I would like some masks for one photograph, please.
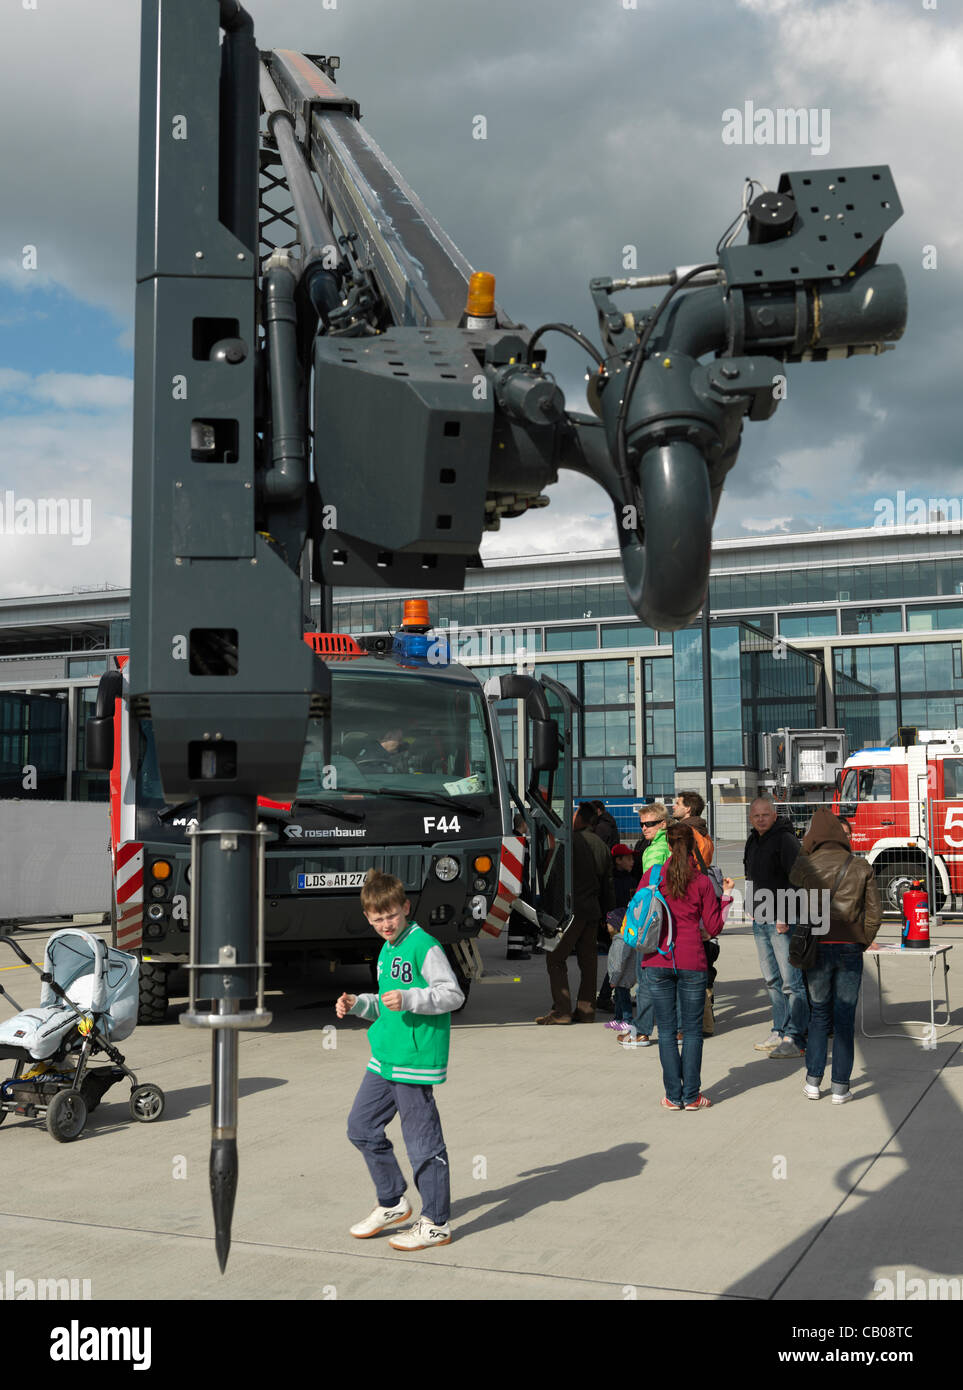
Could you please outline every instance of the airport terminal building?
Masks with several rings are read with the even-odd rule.
[[[741,807],[765,781],[757,735],[781,728],[841,727],[851,749],[890,741],[899,726],[963,728],[963,573],[958,526],[936,523],[717,541],[714,546],[709,597],[708,647],[711,678],[712,764],[718,799]],[[703,662],[707,635],[700,621],[677,633],[657,633],[639,623],[628,609],[617,550],[490,560],[483,570],[469,571],[465,592],[428,592],[433,627],[447,630],[457,657],[483,677],[520,667],[554,676],[579,698],[575,755],[575,796],[618,800],[670,795],[677,787],[705,787],[706,749]],[[0,796],[104,801],[107,776],[85,768],[84,729],[100,675],[129,644],[129,591],[108,589],[0,601]],[[352,634],[384,631],[399,625],[405,592],[335,590],[334,628]],[[517,756],[514,720],[504,715],[505,754]],[[24,791],[22,769],[36,767],[37,786]]]

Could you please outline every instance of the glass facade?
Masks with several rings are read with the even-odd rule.
[[[613,580],[579,584],[530,585],[520,589],[492,590],[473,589],[460,594],[441,594],[431,598],[432,621],[436,627],[446,627],[456,621],[461,628],[489,624],[505,626],[622,616],[634,619],[622,582]],[[386,630],[398,624],[400,597],[390,595],[385,597],[356,599],[334,603],[335,630],[356,633]]]
[[[870,647],[838,648],[834,654],[836,705],[839,724],[848,730],[850,749],[887,743],[901,725],[914,725],[920,728],[963,728],[963,654],[959,643],[933,642]]]
[[[942,559],[907,559],[875,564],[825,565],[807,565],[781,570],[765,570],[716,575],[710,582],[710,611],[734,608],[749,609],[829,602],[860,602],[960,594],[961,566],[959,559]]]
[[[822,721],[821,665],[818,661],[747,625],[718,623],[710,625],[713,739],[713,766],[728,768],[748,767],[753,764],[757,746],[755,735],[782,727],[817,727]],[[702,630],[688,629],[674,636],[676,743],[677,762],[679,769],[698,769],[706,767],[702,673]]]
[[[888,741],[900,723],[934,728],[963,727],[963,665],[959,635],[963,635],[963,564],[944,534],[904,535],[871,529],[861,533],[721,542],[715,549],[710,589],[713,763],[717,768],[751,768],[756,757],[758,733],[827,723],[822,657],[829,652],[836,724],[846,729],[851,748]],[[455,654],[481,677],[514,669],[522,649],[529,669],[550,674],[577,695],[574,786],[577,797],[632,795],[640,771],[645,794],[670,795],[681,775],[705,768],[701,626],[661,635],[634,619],[625,596],[617,553],[521,559],[470,572],[466,591],[429,596],[432,624],[455,640]],[[131,639],[125,596],[85,596],[0,605],[1,681],[18,690],[16,714],[6,705],[0,732],[0,795],[15,796],[26,765],[42,766],[51,786],[69,786],[77,799],[106,797],[107,778],[85,768],[84,722],[93,705],[95,681],[111,660],[105,649],[124,650]],[[358,634],[397,627],[405,595],[395,591],[335,595],[333,627]],[[507,758],[518,758],[516,713],[508,708],[497,715]],[[67,706],[66,681],[78,681],[75,723],[55,725]]]

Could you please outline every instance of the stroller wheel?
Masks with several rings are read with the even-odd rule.
[[[88,1113],[86,1103],[79,1091],[65,1090],[59,1092],[52,1097],[46,1113],[46,1125],[49,1132],[56,1141],[63,1143],[70,1142],[76,1139],[82,1132],[86,1123]]]
[[[136,1087],[131,1093],[130,1100],[130,1109],[133,1120],[143,1122],[151,1122],[161,1117],[165,1107],[165,1097],[162,1089],[153,1084],[147,1084]]]

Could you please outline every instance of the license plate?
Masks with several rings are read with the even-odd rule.
[[[366,871],[354,872],[343,872],[307,873],[298,874],[298,890],[327,889],[345,889],[360,888],[364,883],[367,876]]]

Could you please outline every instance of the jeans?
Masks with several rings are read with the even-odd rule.
[[[658,1029],[659,1050],[666,1098],[675,1105],[689,1105],[698,1099],[701,1086],[701,1064],[703,1048],[703,1018],[706,990],[707,971],[675,970],[669,967],[645,967],[644,971]],[[675,1034],[678,1020],[683,1034],[681,1056]]]
[[[761,972],[770,997],[773,1017],[772,1029],[782,1037],[789,1036],[800,1049],[804,1046],[809,1023],[809,1006],[803,972],[789,963],[790,933],[778,933],[775,925],[754,921],[753,930]]]
[[[613,989],[614,1007],[614,1021],[630,1023],[634,1013],[634,1007],[629,988],[617,986]]]
[[[650,968],[642,966],[642,955],[637,950],[636,973],[637,986],[634,1016],[629,1020],[633,1036],[651,1036],[655,1028],[656,1018],[648,983]],[[682,1031],[681,1005],[676,1023],[672,1030],[673,1035],[678,1031]]]
[[[399,1113],[405,1146],[422,1203],[422,1215],[440,1226],[448,1222],[450,1211],[450,1187],[448,1157],[431,1086],[390,1082],[367,1069],[348,1118],[347,1136],[364,1158],[376,1190],[378,1205],[386,1207],[396,1206],[407,1186],[385,1131],[387,1124]]]
[[[838,1094],[848,1091],[854,1063],[854,1039],[856,1006],[861,984],[863,965],[863,949],[855,944],[819,944],[817,948],[817,963],[807,973],[812,1010],[806,1054],[807,1081],[817,1085],[822,1079],[826,1064],[830,1022],[834,1029],[831,1074],[832,1089]]]

